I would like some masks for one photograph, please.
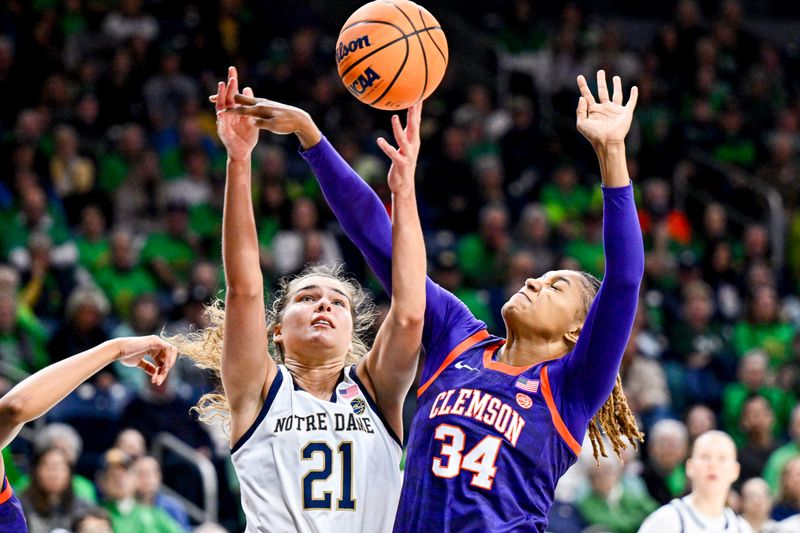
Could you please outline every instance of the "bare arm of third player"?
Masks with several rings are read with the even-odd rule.
[[[269,356],[263,297],[263,282],[259,262],[258,247],[250,184],[252,151],[257,141],[259,127],[280,134],[297,133],[303,147],[314,146],[322,136],[317,129],[301,128],[295,121],[299,116],[290,112],[269,114],[255,120],[240,113],[236,98],[254,101],[251,90],[247,88],[239,96],[236,69],[230,68],[227,83],[219,83],[217,95],[211,98],[216,104],[219,134],[228,151],[227,177],[223,221],[223,258],[227,287],[222,366],[222,381],[231,411],[231,443],[236,443],[255,421],[277,372],[277,366]],[[403,130],[398,117],[393,117],[392,125],[398,149],[381,139],[378,144],[392,161],[388,182],[393,194],[393,243],[397,247],[392,272],[393,293],[391,309],[377,336],[373,347],[365,358],[357,364],[356,372],[378,404],[392,430],[402,437],[402,403],[415,375],[425,307],[424,285],[426,265],[424,245],[416,206],[414,176],[419,146],[420,105],[409,110],[407,127]],[[391,349],[391,358],[385,355]]]
[[[43,415],[87,379],[113,362],[118,360],[127,366],[138,366],[150,374],[153,383],[162,384],[177,357],[176,349],[156,336],[143,337],[120,338],[111,340],[40,370],[17,385],[0,399],[0,448],[5,447],[15,438],[24,424]],[[0,456],[0,480],[4,470],[2,460]],[[152,357],[155,365],[144,359],[145,355]]]

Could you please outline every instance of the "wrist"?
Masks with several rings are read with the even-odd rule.
[[[114,338],[106,341],[102,344],[108,348],[110,362],[116,361],[122,358],[123,354],[122,352],[123,348],[123,338]]]
[[[317,145],[321,140],[322,136],[321,132],[313,121],[310,116],[306,114],[298,129],[294,132],[301,144],[302,150],[307,150]]]
[[[625,156],[626,152],[625,142],[623,141],[608,141],[593,146],[596,153],[599,159],[613,158],[614,157]]]
[[[228,165],[234,165],[249,166],[251,162],[251,153],[249,153],[245,156],[237,156],[239,157],[232,156],[229,152],[227,160]]]

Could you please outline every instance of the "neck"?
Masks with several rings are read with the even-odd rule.
[[[706,493],[701,490],[694,490],[690,496],[692,502],[699,511],[708,516],[715,517],[721,516],[724,510],[727,497],[727,491],[724,495]]]
[[[760,448],[765,448],[772,444],[773,439],[770,432],[766,432],[762,433],[757,433],[752,436],[751,441],[754,446]]]
[[[761,531],[762,527],[767,521],[769,517],[761,516],[756,516],[743,512],[742,516],[750,525],[755,532]]]
[[[138,497],[139,502],[145,505],[151,506],[155,506],[156,491],[151,493],[144,493],[140,494],[139,499]]]
[[[339,379],[344,366],[342,358],[318,364],[312,365],[288,358],[288,353],[284,364],[291,373],[295,382],[307,392],[320,399],[327,400],[330,398]]]
[[[498,360],[508,365],[521,367],[534,365],[542,362],[561,358],[569,352],[569,348],[565,344],[562,339],[548,340],[534,337],[524,338],[515,335],[509,330],[506,344],[499,349],[498,356]]]

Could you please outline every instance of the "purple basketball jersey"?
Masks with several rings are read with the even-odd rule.
[[[0,531],[11,533],[27,533],[28,529],[21,504],[13,492],[12,488],[4,475],[0,495]]]

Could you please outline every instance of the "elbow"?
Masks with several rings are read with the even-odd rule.
[[[6,396],[0,399],[0,425],[6,427],[16,426],[26,422],[24,408],[25,400],[16,396],[8,394]]]
[[[424,308],[420,310],[406,310],[395,312],[393,319],[398,327],[406,331],[421,331],[424,323]]]

